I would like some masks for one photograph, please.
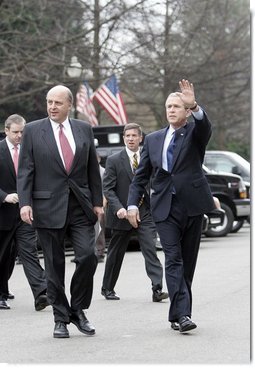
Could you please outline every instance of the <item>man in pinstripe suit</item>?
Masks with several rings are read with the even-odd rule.
[[[97,258],[95,254],[95,234],[94,227],[99,215],[103,213],[102,187],[92,129],[90,125],[80,120],[68,119],[73,103],[73,97],[71,92],[67,87],[59,85],[49,89],[46,97],[48,117],[27,124],[24,130],[23,143],[20,154],[18,178],[18,191],[22,220],[34,226],[37,230],[44,254],[47,279],[47,289],[48,297],[53,308],[55,326],[53,336],[57,338],[65,338],[70,336],[66,325],[72,322],[84,334],[91,335],[95,334],[95,330],[82,311],[90,306],[93,289],[93,278],[97,265]],[[65,265],[64,238],[67,231],[69,232],[75,255],[76,268],[70,284],[71,299],[69,303],[65,293]],[[64,133],[65,141],[63,148],[61,138]],[[70,168],[66,160],[68,155]]]

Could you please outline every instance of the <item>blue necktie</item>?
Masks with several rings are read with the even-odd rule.
[[[173,155],[174,148],[175,146],[175,130],[172,134],[172,137],[167,150],[167,157],[168,171],[171,171],[172,167]]]

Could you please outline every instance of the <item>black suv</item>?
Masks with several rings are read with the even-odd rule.
[[[221,226],[213,226],[208,229],[205,233],[206,236],[224,236],[231,232],[233,225],[233,221],[240,221],[248,218],[250,214],[250,200],[247,196],[247,192],[245,184],[242,178],[238,175],[222,172],[217,172],[210,170],[205,166],[203,166],[204,172],[211,189],[213,195],[219,199],[222,208],[225,212],[225,218]]]

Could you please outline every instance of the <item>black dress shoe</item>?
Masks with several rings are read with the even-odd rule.
[[[42,294],[38,296],[35,300],[34,305],[35,305],[35,309],[36,311],[40,311],[44,309],[48,306],[50,305],[48,301],[47,296],[46,294]]]
[[[1,299],[0,302],[0,309],[10,309],[10,305],[7,303],[5,299]]]
[[[187,316],[183,316],[178,320],[179,324],[179,330],[182,334],[183,333],[187,332],[196,328],[198,326]]]
[[[53,335],[54,338],[69,338],[69,332],[66,326],[66,323],[61,321],[59,321],[55,323],[55,325]]]
[[[178,330],[179,332],[179,323],[177,322],[171,322],[171,328],[174,330]]]
[[[120,297],[116,295],[115,291],[113,289],[112,291],[102,288],[101,293],[107,300],[120,300]]]
[[[160,290],[154,290],[153,293],[152,298],[153,302],[160,302],[164,299],[167,299],[169,295],[167,294],[169,293],[163,292]]]
[[[13,299],[16,297],[10,292],[8,292],[7,299]]]
[[[89,322],[84,313],[82,310],[77,310],[79,311],[73,311],[70,317],[70,322],[74,324],[78,329],[81,332],[87,335],[94,335],[95,333],[95,329],[93,325]]]

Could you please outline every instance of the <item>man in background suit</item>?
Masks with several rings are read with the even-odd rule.
[[[146,136],[144,144],[139,167],[130,188],[128,202],[128,218],[132,226],[140,228],[140,218],[138,204],[146,186],[152,175],[152,186],[151,203],[152,213],[165,255],[165,274],[170,300],[169,320],[173,329],[178,330],[182,333],[189,331],[197,327],[191,319],[192,305],[192,298],[191,287],[200,243],[203,214],[215,208],[213,198],[208,184],[203,172],[202,167],[206,146],[211,135],[211,125],[206,114],[196,103],[193,84],[186,80],[181,80],[179,84],[181,91],[169,95],[166,101],[166,113],[169,124],[167,128],[157,131]],[[187,123],[187,118],[192,113],[194,121]]]
[[[73,97],[71,92],[66,86],[58,85],[49,90],[46,97],[48,117],[43,119],[32,122],[26,125],[23,136],[23,144],[21,148],[18,178],[18,191],[21,216],[22,220],[34,226],[37,230],[44,256],[47,281],[47,294],[53,310],[55,324],[53,338],[69,338],[67,324],[72,323],[83,333],[87,335],[95,335],[95,329],[84,314],[83,309],[88,309],[91,302],[93,290],[93,279],[97,264],[97,258],[95,254],[95,232],[94,227],[99,215],[103,213],[102,202],[102,187],[92,129],[89,124],[79,120],[69,119],[69,114],[73,104]],[[74,251],[76,267],[71,281],[70,290],[71,296],[70,305],[65,292],[65,262],[64,239],[68,231]]]
[[[35,300],[34,304],[36,312],[42,309],[49,305],[46,294],[46,284],[45,273],[39,262],[36,243],[36,234],[32,226],[24,223],[20,218],[18,202],[19,202],[16,186],[16,172],[18,161],[18,154],[22,137],[22,133],[25,125],[25,120],[21,115],[13,114],[6,119],[5,124],[5,128],[6,138],[0,142],[0,243],[0,309],[10,309],[9,305],[6,301],[9,294],[8,285],[8,281],[12,273],[15,263],[15,259],[18,252],[21,261]]]
[[[103,181],[103,187],[104,195],[107,201],[106,222],[106,227],[112,228],[112,235],[108,249],[102,288],[101,292],[104,297],[109,300],[116,300],[120,299],[115,293],[114,288],[118,278],[123,260],[130,238],[134,231],[137,233],[141,250],[145,260],[145,266],[148,277],[151,279],[153,293],[152,298],[153,302],[159,302],[169,297],[167,293],[162,292],[162,285],[163,269],[156,253],[156,230],[150,213],[149,198],[146,191],[140,208],[141,214],[141,224],[137,230],[133,229],[126,218],[127,213],[126,208],[129,186],[135,174],[135,169],[140,157],[139,149],[139,145],[142,140],[142,133],[141,128],[138,124],[130,123],[124,126],[123,138],[126,147],[122,151],[107,158],[105,171]],[[134,168],[134,154],[136,159]]]

